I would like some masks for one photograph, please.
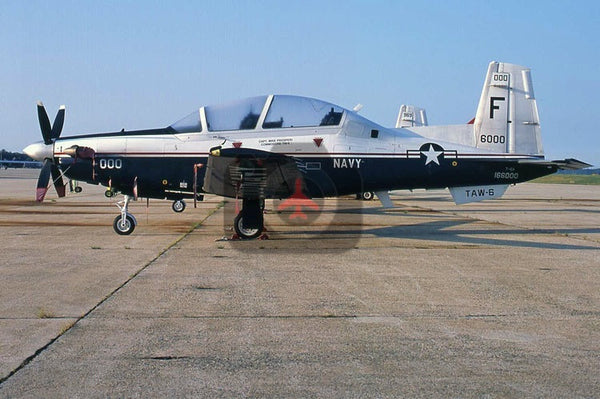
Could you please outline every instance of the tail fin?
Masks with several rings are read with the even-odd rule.
[[[400,128],[420,126],[426,126],[428,125],[426,113],[425,109],[412,105],[406,105],[402,104],[400,108],[398,115],[396,124],[395,128]]]
[[[489,65],[474,123],[474,130],[477,147],[493,151],[534,155],[543,155],[537,106],[533,91],[530,69],[522,66],[507,63],[491,62]]]

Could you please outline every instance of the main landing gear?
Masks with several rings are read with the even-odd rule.
[[[356,199],[359,200],[370,201],[374,199],[375,193],[370,191],[366,191],[366,192],[357,193],[356,195]]]
[[[172,210],[177,213],[180,213],[184,211],[186,207],[186,204],[184,200],[182,199],[177,200],[173,201],[172,206]]]
[[[120,235],[127,235],[131,234],[134,230],[137,223],[135,218],[132,214],[128,213],[128,205],[132,197],[125,195],[123,201],[116,202],[116,206],[120,209],[121,214],[114,219],[113,226],[115,232]]]
[[[264,200],[253,200],[243,199],[242,209],[234,220],[234,229],[237,235],[242,239],[254,239],[260,237],[264,229],[264,218],[263,214],[264,204]]]

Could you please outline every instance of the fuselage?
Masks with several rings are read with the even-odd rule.
[[[65,175],[73,179],[108,186],[125,194],[168,199],[188,198],[202,192],[206,164],[211,148],[246,148],[286,155],[294,159],[307,184],[308,195],[315,197],[337,196],[365,191],[466,186],[517,183],[555,172],[556,168],[521,162],[539,157],[526,154],[511,154],[483,151],[476,147],[429,138],[410,129],[385,128],[342,107],[303,97],[280,96],[283,105],[292,106],[297,102],[308,102],[314,106],[303,116],[297,117],[299,126],[291,122],[286,109],[279,110],[276,95],[248,99],[255,103],[248,110],[238,103],[233,106],[203,107],[183,120],[163,129],[84,135],[55,139],[52,152]],[[318,118],[308,114],[316,110],[319,114]]]

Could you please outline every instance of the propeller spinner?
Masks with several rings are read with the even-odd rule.
[[[59,197],[65,197],[65,185],[62,178],[62,175],[55,161],[53,150],[54,141],[59,138],[63,127],[65,114],[65,105],[60,106],[59,110],[51,127],[47,113],[44,106],[41,101],[37,103],[37,110],[43,141],[29,145],[23,151],[32,158],[41,161],[43,160],[43,165],[38,179],[36,193],[36,201],[42,202],[47,192],[50,175],[52,176],[54,186]]]

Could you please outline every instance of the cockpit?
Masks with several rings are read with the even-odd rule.
[[[345,109],[335,105],[319,100],[305,97],[286,95],[270,95],[253,97],[226,104],[203,107],[171,125],[172,129],[178,133],[200,132],[207,130],[212,132],[263,129],[312,127],[335,126],[340,125]]]

